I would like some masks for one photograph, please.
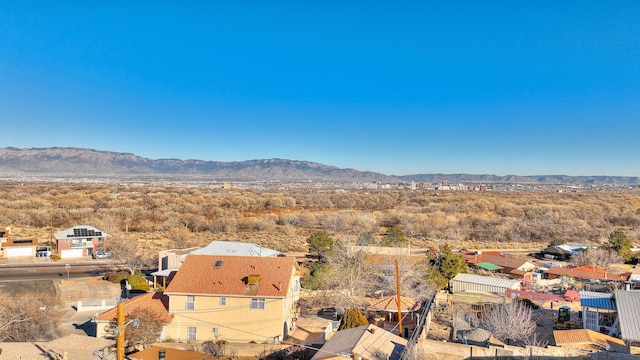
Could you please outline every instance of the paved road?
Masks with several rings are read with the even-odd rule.
[[[67,271],[64,263],[51,263],[49,264],[27,264],[5,265],[0,268],[0,282],[46,280],[67,279]],[[110,263],[84,263],[80,264],[70,264],[70,268],[68,274],[68,278],[98,277],[107,272],[112,271],[118,267]]]

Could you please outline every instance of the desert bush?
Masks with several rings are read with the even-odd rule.
[[[157,239],[153,243],[168,244],[173,235],[171,229],[183,227],[193,236],[194,243],[205,243],[213,238],[254,242],[281,248],[299,248],[305,246],[305,237],[317,230],[329,231],[335,238],[352,239],[367,231],[380,238],[387,227],[396,226],[404,232],[411,243],[420,246],[430,246],[438,239],[478,246],[506,243],[525,244],[533,242],[547,243],[556,238],[582,242],[606,243],[612,230],[622,227],[633,243],[638,239],[640,220],[640,197],[637,193],[621,194],[591,193],[519,193],[439,192],[437,197],[434,192],[390,190],[345,191],[335,192],[324,189],[276,190],[254,190],[182,187],[173,185],[161,186],[125,186],[106,184],[32,183],[1,182],[0,187],[0,225],[20,230],[20,236],[48,238],[52,230],[64,228],[79,224],[90,224],[110,233],[123,232],[136,239]]]

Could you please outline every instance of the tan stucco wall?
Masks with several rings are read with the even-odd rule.
[[[109,327],[109,322],[107,321],[96,321],[96,337],[101,338],[112,338],[113,336],[105,330]]]
[[[174,315],[173,321],[165,327],[166,338],[178,341],[187,341],[187,328],[194,325],[197,329],[197,342],[217,339],[236,342],[247,342],[254,341],[260,343],[273,341],[276,337],[281,341],[284,335],[285,321],[291,328],[296,304],[301,292],[294,290],[295,279],[293,279],[288,298],[265,298],[265,310],[250,310],[251,297],[226,297],[226,306],[220,306],[220,296],[211,296],[195,295],[195,310],[185,310],[187,295],[169,295],[169,312]],[[219,332],[212,332],[215,326]]]
[[[526,272],[532,271],[536,269],[536,265],[532,263],[528,262],[526,262],[526,263],[519,267],[518,270],[524,271],[528,271]]]

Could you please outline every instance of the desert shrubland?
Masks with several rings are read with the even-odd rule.
[[[0,226],[12,226],[14,235],[48,239],[54,231],[80,224],[92,225],[111,234],[121,233],[146,244],[150,250],[181,245],[203,245],[214,239],[253,242],[282,251],[307,251],[306,238],[315,231],[324,231],[345,243],[354,242],[363,232],[381,236],[392,226],[401,229],[414,247],[430,247],[446,241],[454,247],[535,247],[558,238],[570,241],[603,243],[614,229],[623,228],[634,244],[638,240],[640,217],[640,194],[578,193],[472,192],[440,192],[397,190],[348,190],[334,191],[325,189],[259,190],[226,189],[209,187],[180,186],[52,183],[26,183],[4,182],[0,184]]]

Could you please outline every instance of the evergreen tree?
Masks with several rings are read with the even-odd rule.
[[[633,252],[631,251],[632,245],[630,240],[627,236],[622,229],[617,229],[611,233],[609,237],[609,248],[615,251],[627,262],[631,261],[634,256]]]
[[[353,328],[365,325],[368,325],[368,322],[364,315],[358,309],[350,308],[345,311],[344,316],[341,321],[338,330],[341,330]]]
[[[310,252],[316,252],[319,258],[323,252],[327,252],[332,250],[334,244],[334,240],[327,234],[323,230],[315,232],[307,238],[307,243],[309,244],[309,248]]]
[[[439,266],[441,274],[448,280],[452,279],[456,275],[461,272],[466,272],[467,266],[465,259],[459,254],[455,254],[446,242],[442,247],[441,251],[440,266]]]
[[[431,268],[428,277],[432,286],[441,289],[446,287],[449,281],[459,273],[467,271],[467,265],[465,259],[459,254],[455,254],[446,242],[440,249],[440,252],[430,255]]]

